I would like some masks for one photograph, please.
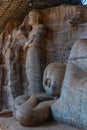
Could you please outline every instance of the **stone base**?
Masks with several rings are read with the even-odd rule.
[[[32,130],[30,129],[35,130],[49,130],[47,129],[54,130],[81,130],[83,129],[79,129],[68,126],[60,123],[54,122],[56,121],[50,121],[52,122],[45,123],[37,127],[31,127],[33,128],[29,127],[23,127],[19,125],[19,123],[15,118],[11,117],[9,118],[0,118],[0,129],[5,130]]]

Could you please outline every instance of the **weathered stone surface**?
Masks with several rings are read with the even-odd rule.
[[[86,24],[87,18],[87,7],[85,6],[70,6],[62,5],[60,6],[47,9],[41,10],[42,16],[42,24],[44,24],[47,28],[47,34],[45,38],[44,39],[45,46],[43,46],[44,52],[46,52],[45,55],[46,55],[45,60],[46,65],[47,65],[52,62],[58,61],[59,62],[67,62],[68,57],[72,46],[74,42],[78,39],[82,37],[86,37],[87,35],[87,22]],[[13,62],[9,64],[11,65],[16,64],[16,67],[14,68],[18,68],[17,75],[15,73],[16,79],[18,76],[18,80],[20,81],[16,81],[21,88],[22,91],[21,94],[28,93],[27,88],[28,84],[26,76],[25,61],[26,63],[26,54],[23,50],[23,47],[27,40],[28,40],[26,36],[27,36],[28,36],[30,29],[27,25],[27,17],[26,17],[23,24],[22,25],[21,30],[22,28],[22,35],[18,35],[20,34],[20,29],[18,28],[13,31],[15,33],[11,33],[12,40],[13,39],[15,39],[13,43],[11,45],[12,50],[13,48],[12,54],[14,53],[10,62]],[[5,32],[2,33],[0,37],[1,37],[0,46],[0,53],[3,60],[4,67],[6,68],[6,65],[4,61],[5,60],[5,56],[2,55],[2,50],[5,49],[6,44],[8,40],[8,34],[11,32],[12,28],[15,28],[19,23],[12,22],[12,24],[10,23],[9,25],[6,29]],[[74,26],[71,25],[72,22],[70,21],[73,21],[76,16],[76,14],[80,14],[78,18],[79,19],[75,19],[77,21],[79,20],[78,24]],[[6,84],[6,88],[8,83],[7,79],[7,75],[3,82],[3,84],[7,81]],[[4,69],[5,73],[9,70],[8,69]],[[2,84],[3,89],[5,90],[4,84],[3,86]],[[9,27],[10,25],[11,27],[11,31]],[[1,62],[0,62],[1,65],[3,63]],[[25,36],[25,33],[26,34],[28,35]],[[10,66],[9,68],[11,69]],[[16,88],[18,89],[17,86]],[[2,91],[1,94],[3,93]],[[16,89],[15,91],[17,91]],[[16,97],[16,94],[15,95]]]
[[[61,122],[67,123],[67,124],[81,128],[85,129],[86,130],[87,128],[87,101],[86,103],[87,95],[87,39],[82,39],[77,41],[72,48],[69,59],[65,75],[64,80],[63,87],[62,89],[60,98],[57,101],[52,107],[52,112],[55,119]]]
[[[8,108],[8,102],[7,89],[7,85],[6,78],[7,80],[6,76],[7,78],[6,73],[6,68],[3,62],[0,62],[0,80],[1,78],[0,83],[0,110]],[[0,54],[0,56],[1,56],[1,55]]]
[[[25,90],[26,84],[28,82],[24,81],[24,77],[26,77],[25,72],[25,67],[24,63],[23,63],[25,59],[22,58],[22,61],[21,58],[23,55],[24,54],[20,55],[21,54],[21,46],[23,46],[23,44],[26,38],[25,37],[20,30],[16,31],[18,30],[13,30],[12,34],[9,34],[8,37],[6,45],[3,51],[3,55],[5,56],[5,62],[7,74],[7,90],[8,96],[9,108],[12,109],[13,109],[14,99],[19,95],[24,94],[22,93],[28,90]],[[22,51],[23,53],[23,48]],[[20,45],[20,49],[19,47]],[[20,59],[19,57],[20,56]],[[26,81],[26,78],[25,79]]]
[[[50,109],[51,105],[55,102],[54,98],[56,97],[56,99],[59,97],[63,79],[66,66],[62,63],[58,64],[60,63],[52,63],[48,65],[45,70],[44,75],[43,81],[44,83],[44,88],[47,94],[39,94],[35,95],[34,93],[34,95],[30,97],[25,95],[20,96],[15,99],[14,108],[15,111],[14,112],[15,117],[17,118],[21,125],[26,126],[34,126],[39,124],[45,121],[50,119],[51,115],[51,113]],[[45,83],[48,82],[47,84]],[[44,110],[44,114],[43,112]],[[48,81],[49,80],[51,81]],[[50,100],[52,101],[49,101]]]
[[[55,62],[50,64],[46,67],[46,68],[44,72],[43,81],[43,87],[45,91],[46,91],[48,95],[56,97],[56,96],[59,97],[61,92],[61,89],[63,81],[66,68],[66,65],[62,63],[59,63]]]
[[[52,100],[52,98],[46,95],[42,94],[41,95],[37,94],[39,95],[34,95],[29,98],[27,101],[27,98],[25,102],[23,102],[24,100],[21,102],[21,100],[20,101],[19,96],[15,101],[15,105],[16,109],[15,109],[16,111],[15,112],[16,118],[22,126],[34,126],[38,125],[43,122],[47,120],[50,120],[51,116],[50,106],[56,101],[54,100]],[[23,99],[25,98],[23,97],[22,95]],[[21,105],[20,102],[22,103]]]
[[[32,29],[29,34],[27,42],[25,43],[24,50],[27,50],[26,65],[26,73],[28,78],[29,84],[29,88],[28,86],[29,92],[30,96],[31,95],[35,93],[38,93],[43,92],[42,79],[43,81],[43,72],[46,65],[44,64],[46,64],[45,59],[45,54],[46,56],[44,49],[43,49],[45,45],[44,39],[45,39],[47,31],[46,27],[42,24],[40,23],[41,21],[41,15],[39,11],[34,10],[30,12],[28,16],[29,18],[28,23],[32,28]]]
[[[83,0],[43,0],[45,1],[41,0],[34,0],[36,1],[32,0],[25,0],[27,1],[23,0],[22,1],[20,0],[1,0],[0,3],[0,33],[4,27],[5,27],[7,22],[13,20],[19,19],[21,22],[21,18],[23,21],[23,19],[28,12],[29,10],[37,8],[40,9],[49,7],[53,7],[61,4],[82,4],[81,1]]]
[[[87,15],[85,14],[86,10],[85,11],[86,7],[76,6],[60,6],[60,8],[58,7],[52,8],[45,10],[43,10],[43,22],[48,28],[48,34],[46,38],[46,63],[49,64],[49,63],[57,61],[60,62],[64,61],[67,62],[70,51],[73,44],[76,40],[82,38],[82,37],[86,37],[87,23],[86,24],[87,19]],[[77,26],[71,27],[73,26],[69,23],[78,11],[80,13],[79,22],[78,26]],[[82,29],[83,28],[84,28],[82,33]],[[50,12],[49,14],[47,13]]]

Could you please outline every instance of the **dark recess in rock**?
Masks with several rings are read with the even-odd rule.
[[[30,0],[29,2],[29,6],[31,9],[34,8],[46,8],[55,6],[63,4],[67,4],[76,5],[81,5],[83,0]]]

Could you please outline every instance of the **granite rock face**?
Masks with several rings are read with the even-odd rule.
[[[57,61],[58,62],[67,62],[70,52],[71,48],[73,44],[78,39],[83,38],[87,36],[87,10],[86,12],[87,8],[86,6],[72,6],[62,5],[60,6],[51,8],[40,10],[42,14],[42,24],[46,26],[47,29],[47,33],[43,41],[44,41],[43,51],[45,52],[45,67],[50,63]],[[8,97],[13,100],[7,100],[6,101],[7,105],[8,103],[8,101],[11,103],[9,106],[8,104],[9,108],[13,102],[15,97],[16,97],[19,95],[25,94],[29,94],[29,92],[27,88],[29,84],[28,80],[26,76],[26,70],[25,66],[26,60],[26,52],[23,51],[23,47],[28,39],[28,37],[30,29],[27,24],[27,15],[21,27],[17,27],[21,24],[17,21],[15,22],[11,21],[13,22],[8,23],[8,25],[5,29],[0,36],[0,56],[1,54],[0,66],[1,70],[3,70],[1,75],[0,78],[1,82],[3,76],[3,83],[1,83],[0,88],[1,91],[0,92],[2,96],[4,89],[5,91],[5,95],[6,95],[8,90]],[[10,52],[4,55],[2,53],[4,49],[5,51],[6,46]],[[11,41],[9,45],[7,45],[8,37],[9,33],[11,36]],[[9,83],[13,84],[12,85],[11,89],[9,91]],[[5,99],[5,96],[2,98]],[[11,96],[9,95],[11,92]],[[6,100],[7,99],[7,96],[6,96]],[[4,104],[2,103],[1,103],[2,105]],[[13,72],[14,74],[11,73]],[[42,75],[43,77],[43,72]],[[2,90],[3,87],[3,92]],[[13,86],[14,84],[14,88]]]
[[[78,40],[73,46],[71,51],[65,74],[63,85],[63,87],[61,91],[61,95],[59,99],[57,101],[52,107],[52,112],[55,119],[61,122],[67,123],[67,124],[78,127],[79,128],[84,128],[86,130],[87,128],[87,100],[86,102],[87,96],[87,39],[81,39],[83,40]]]
[[[15,31],[15,29],[11,32],[12,33],[8,35],[5,43],[6,43],[5,47],[4,48],[2,54],[3,52],[4,59],[6,70],[6,75],[7,79],[6,77],[7,83],[7,91],[8,99],[9,109],[13,109],[14,99],[18,96],[22,94],[27,93],[27,89],[25,89],[28,83],[27,81],[25,69],[25,64],[24,64],[25,62],[24,55],[22,47],[23,47],[23,43],[25,42],[26,38],[21,31],[16,29]],[[22,52],[22,56],[21,54]]]
[[[65,4],[81,5],[82,4],[82,0],[21,0],[23,1],[17,0],[1,0],[0,3],[0,15],[1,13],[0,17],[1,15],[0,20],[0,33],[1,33],[3,29],[6,25],[8,21],[17,20],[19,20],[21,23],[27,13],[32,9],[41,9],[45,8],[43,9],[50,7],[54,7],[58,5]]]

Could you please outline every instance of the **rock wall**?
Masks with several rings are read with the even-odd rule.
[[[55,61],[60,62],[67,62],[71,48],[74,42],[79,39],[87,36],[87,12],[87,7],[85,6],[72,6],[62,5],[60,6],[47,9],[40,10],[42,13],[42,22],[47,28],[47,34],[44,40],[44,49],[46,53],[45,55],[46,57],[46,65],[48,65],[50,63]],[[3,60],[3,62],[1,60],[0,67],[3,63],[4,68],[4,73],[6,72],[7,74],[5,79],[4,77],[3,85],[0,86],[0,88],[1,88],[5,89],[4,85],[7,80],[7,83],[14,77],[10,72],[12,72],[12,69],[17,71],[15,73],[16,79],[12,81],[16,81],[16,85],[15,90],[13,86],[12,85],[12,90],[9,91],[11,94],[13,90],[14,95],[14,98],[19,95],[24,94],[28,94],[27,88],[28,84],[28,81],[26,75],[25,66],[26,58],[26,54],[23,50],[23,47],[27,39],[28,32],[30,28],[28,28],[27,21],[27,17],[26,17],[22,25],[18,28],[16,27],[20,24],[17,20],[14,25],[14,22],[12,22],[12,25],[11,30],[9,30],[9,28],[11,25],[11,24],[4,30],[0,37],[1,38],[0,43],[1,49],[0,53]],[[8,42],[8,34],[10,34],[12,42],[11,43],[10,47],[13,54],[12,56],[11,54],[11,59],[9,63],[9,67],[6,67],[6,62],[7,64],[8,59],[6,60],[7,57],[5,53],[4,56],[2,53],[4,49],[5,49],[7,45],[9,49]],[[11,100],[11,105],[13,101],[12,97],[8,100]],[[8,80],[8,73],[9,73],[11,77]],[[9,52],[8,54],[8,58],[10,56]],[[3,76],[1,76],[0,79],[1,80]],[[10,97],[8,92],[8,98]],[[12,28],[14,30],[11,32]]]
[[[83,37],[86,37],[87,23],[86,24],[87,18],[86,10],[87,8],[86,6],[60,6],[58,7],[52,8],[43,10],[43,22],[48,28],[48,34],[46,40],[46,48],[47,52],[46,57],[47,55],[46,61],[47,59],[47,64],[54,61],[67,61],[71,48],[74,42],[79,39]],[[74,25],[69,23],[72,21],[75,22],[76,19],[78,21],[77,24],[78,25],[72,26]],[[77,18],[77,16],[79,13],[79,18]]]
[[[41,9],[45,8],[43,9],[50,7],[54,7],[58,5],[65,4],[81,5],[83,0],[21,0],[23,1],[19,0],[1,0],[0,3],[0,34],[1,32],[6,25],[7,22],[13,20],[18,20],[18,19],[22,21],[27,13],[32,9],[37,9],[35,8],[39,9]]]

